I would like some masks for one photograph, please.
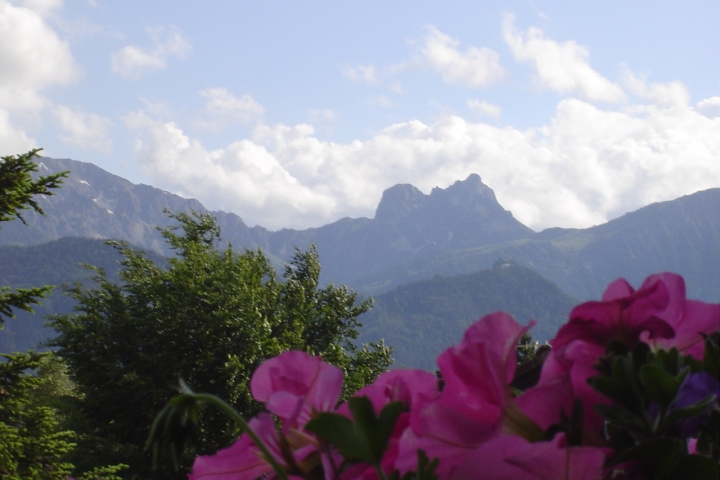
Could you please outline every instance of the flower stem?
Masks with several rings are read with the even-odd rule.
[[[246,421],[234,408],[215,395],[202,393],[192,393],[196,398],[201,401],[212,404],[218,407],[240,426],[241,430],[248,434],[251,439],[260,450],[263,456],[274,471],[280,480],[288,480],[285,470],[277,461],[267,448],[263,442]]]

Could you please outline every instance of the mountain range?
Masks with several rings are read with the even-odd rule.
[[[314,242],[323,264],[323,281],[345,284],[369,294],[380,294],[406,282],[432,278],[435,274],[454,275],[489,268],[500,258],[507,258],[534,270],[558,284],[566,293],[581,300],[597,298],[608,283],[621,275],[636,284],[649,274],[661,271],[674,271],[685,276],[689,290],[696,298],[718,301],[720,290],[720,188],[706,190],[671,201],[653,204],[598,226],[582,229],[551,228],[537,233],[523,225],[498,203],[492,190],[475,174],[444,189],[436,188],[426,195],[411,185],[397,185],[385,191],[373,218],[345,218],[316,229],[270,231],[260,226],[248,227],[236,213],[214,212],[225,240],[237,248],[259,248],[279,261],[288,260],[296,247],[304,249]],[[67,236],[120,239],[147,250],[153,250],[165,256],[171,255],[155,227],[170,224],[163,210],[208,212],[199,201],[180,197],[144,184],[137,185],[88,163],[43,157],[40,161],[41,172],[72,171],[56,196],[39,198],[46,215],[26,214],[27,226],[16,220],[1,226],[0,245],[35,245]]]
[[[716,302],[720,300],[720,189],[711,189],[666,202],[653,204],[598,226],[584,229],[551,228],[537,233],[522,224],[499,204],[491,188],[483,183],[480,176],[475,174],[444,189],[436,188],[426,195],[411,185],[397,185],[385,190],[373,218],[345,218],[315,229],[270,231],[260,226],[250,227],[235,213],[214,212],[224,240],[237,248],[260,248],[278,265],[290,258],[297,248],[305,249],[314,242],[321,257],[323,283],[343,284],[377,298],[376,314],[367,314],[368,331],[383,334],[382,312],[392,312],[387,295],[396,294],[404,286],[421,284],[426,297],[429,286],[425,283],[462,275],[465,282],[472,285],[471,275],[481,271],[494,271],[498,262],[514,266],[507,271],[532,283],[533,274],[558,287],[559,296],[565,296],[550,316],[566,315],[567,298],[582,300],[598,298],[608,283],[621,275],[637,286],[647,274],[671,270],[685,276],[689,297]],[[201,203],[145,185],[137,185],[89,163],[43,157],[39,161],[41,174],[67,170],[72,172],[55,196],[38,199],[47,216],[25,213],[26,226],[19,221],[5,222],[0,231],[0,267],[10,268],[1,258],[20,254],[12,248],[39,248],[45,243],[69,237],[92,239],[118,239],[159,255],[171,255],[155,227],[171,223],[163,210],[208,212]],[[492,304],[476,299],[463,300],[466,313],[454,309],[437,315],[465,315],[459,322],[464,325],[486,313],[481,306]],[[15,285],[1,269],[0,280],[5,284]],[[391,322],[386,314],[385,325],[400,325],[396,313]],[[89,261],[72,257],[71,262]],[[412,295],[402,302],[412,302]],[[414,327],[406,325],[396,331]]]

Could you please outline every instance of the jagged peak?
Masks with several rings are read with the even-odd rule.
[[[444,204],[448,202],[457,205],[488,205],[502,209],[498,202],[492,189],[483,183],[479,174],[472,173],[464,180],[458,180],[446,188],[435,187],[428,196],[412,185],[408,184],[399,184],[385,190],[380,203],[376,211],[375,219],[381,221],[395,221],[424,206],[429,202]]]
[[[382,198],[376,210],[375,219],[381,221],[392,221],[404,216],[420,207],[425,201],[427,196],[411,184],[398,184],[387,189],[383,193]]]

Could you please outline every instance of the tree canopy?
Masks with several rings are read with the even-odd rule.
[[[74,314],[53,316],[50,323],[60,334],[50,343],[68,363],[70,373],[84,399],[80,406],[92,429],[87,438],[94,438],[87,448],[113,447],[102,452],[103,461],[128,461],[133,475],[173,478],[172,472],[150,472],[149,456],[141,451],[154,417],[173,394],[171,387],[181,378],[194,389],[223,397],[246,416],[256,413],[259,407],[251,398],[248,384],[253,371],[262,361],[293,348],[317,355],[345,369],[349,392],[373,381],[391,363],[390,349],[381,343],[358,347],[351,341],[357,336],[358,316],[370,308],[371,300],[356,303],[357,295],[345,287],[319,286],[320,265],[317,250],[297,251],[279,280],[269,260],[259,251],[251,250],[235,253],[230,245],[222,251],[218,246],[221,232],[210,214],[169,214],[179,224],[159,230],[175,254],[166,269],[155,264],[144,254],[119,241],[114,244],[123,257],[119,284],[109,280],[102,269],[95,269],[95,287],[73,286],[67,293],[78,302]],[[209,453],[229,444],[238,432],[220,412],[205,412],[197,441],[198,453]]]

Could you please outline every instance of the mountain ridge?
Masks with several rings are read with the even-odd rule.
[[[236,213],[211,212],[217,219],[225,241],[237,248],[260,248],[278,264],[291,258],[296,248],[305,249],[313,242],[317,247],[323,266],[321,282],[344,284],[368,294],[379,294],[404,283],[430,278],[437,274],[456,275],[489,268],[502,256],[540,273],[577,299],[598,298],[606,284],[621,275],[636,284],[649,274],[669,270],[685,275],[692,293],[705,301],[718,301],[720,292],[720,189],[710,189],[667,202],[655,203],[598,226],[582,229],[550,228],[537,233],[522,224],[498,203],[494,193],[476,173],[445,188],[436,188],[426,195],[410,184],[400,184],[385,190],[373,218],[344,218],[321,227],[302,230],[284,229],[272,232],[260,226],[248,227]],[[67,236],[121,239],[139,247],[171,256],[155,227],[172,223],[163,210],[208,212],[198,200],[183,198],[147,185],[137,185],[88,163],[43,157],[38,162],[48,171],[72,170],[70,176],[53,197],[39,199],[48,216],[26,214],[27,226],[18,221],[6,222],[0,233],[0,244],[32,245]]]

